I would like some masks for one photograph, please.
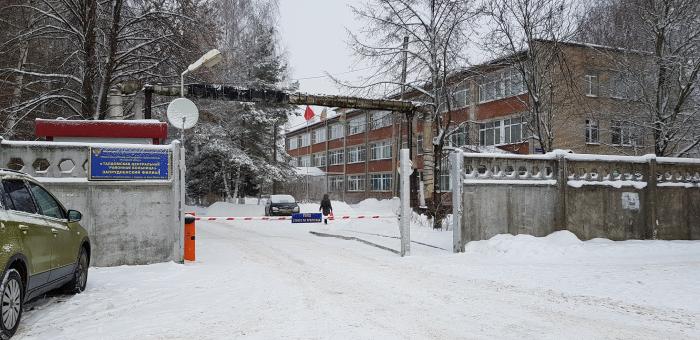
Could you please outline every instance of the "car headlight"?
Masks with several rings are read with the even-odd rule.
[[[295,206],[293,210],[295,211],[293,212],[299,212],[299,207],[297,206],[296,207]]]
[[[277,207],[272,207],[273,212],[274,211],[278,211],[280,209]]]

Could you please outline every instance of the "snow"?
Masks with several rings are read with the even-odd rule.
[[[508,185],[506,184],[513,185],[556,185],[556,180],[552,179],[540,180],[510,180],[488,179],[465,179],[463,184],[501,184]]]
[[[184,264],[169,263],[91,269],[86,292],[75,296],[55,295],[32,302],[25,311],[16,339],[225,339],[238,338],[267,339],[453,339],[462,338],[533,339],[591,338],[600,339],[691,339],[700,337],[700,289],[700,241],[613,241],[602,239],[582,241],[566,230],[545,237],[498,235],[488,240],[467,243],[465,254],[451,254],[452,231],[434,231],[415,216],[411,232],[415,243],[411,244],[412,256],[402,258],[390,252],[358,242],[312,236],[309,231],[349,235],[399,250],[398,225],[395,219],[332,221],[328,224],[292,224],[288,221],[197,221],[197,262]],[[397,200],[368,200],[355,205],[333,202],[336,213],[388,214],[397,207]],[[214,215],[234,212],[244,214],[259,213],[262,206],[217,203],[198,212]],[[318,210],[318,204],[302,204],[302,210]]]
[[[0,144],[15,146],[54,146],[58,147],[62,146],[67,147],[89,147],[112,148],[123,148],[147,150],[169,150],[174,148],[175,142],[174,140],[172,144],[159,145],[141,144],[109,143],[99,143],[77,142],[62,142],[40,141],[13,141],[0,138]]]
[[[580,188],[584,185],[588,185],[609,186],[616,188],[620,188],[624,186],[631,186],[637,189],[642,189],[647,186],[647,182],[641,181],[617,180],[613,181],[607,180],[598,181],[576,180],[568,180],[567,182],[568,186],[576,188]]]
[[[294,169],[297,175],[306,176],[324,176],[325,172],[319,168],[317,167],[295,167]]]

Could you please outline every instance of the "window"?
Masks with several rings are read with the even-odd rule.
[[[630,146],[636,146],[641,145],[641,140],[639,132],[637,128],[633,126],[631,122],[617,121],[611,121],[611,144],[615,145]]]
[[[329,191],[334,192],[342,192],[343,190],[344,178],[341,174],[340,176],[328,176]]]
[[[316,167],[322,167],[326,166],[326,154],[324,153],[313,154],[313,166]]]
[[[371,117],[371,128],[372,130],[379,129],[385,127],[391,126],[392,122],[392,118],[390,112],[378,111],[376,112],[372,112]]]
[[[3,180],[3,184],[5,191],[9,197],[8,207],[12,210],[30,213],[37,213],[37,209],[29,191],[22,180]]]
[[[521,72],[514,68],[510,67],[504,70],[497,71],[482,77],[479,86],[479,99],[480,103],[509,97],[521,94],[525,92],[525,88],[523,78]]]
[[[423,146],[423,136],[422,134],[418,134],[416,138],[416,150],[417,154],[423,154],[424,151]]]
[[[634,96],[632,92],[632,88],[633,86],[631,77],[625,74],[621,73],[613,73],[610,77],[610,97],[618,99],[628,99]]]
[[[365,132],[366,122],[366,116],[362,115],[348,120],[348,135],[352,135],[357,134],[364,132]]]
[[[390,191],[392,187],[392,174],[371,174],[371,191]]]
[[[463,146],[468,144],[468,128],[465,124],[456,129],[447,141],[448,146],[457,147]]]
[[[479,124],[480,131],[480,145],[484,146],[508,144],[518,143],[522,141],[523,137],[523,124],[522,119],[518,117]]]
[[[461,108],[466,107],[469,105],[470,100],[470,96],[469,89],[465,88],[466,89],[461,89],[456,91],[454,94],[454,101],[453,108],[457,109]]]
[[[585,121],[586,125],[585,137],[586,143],[599,143],[599,132],[598,121],[596,120],[588,119]]]
[[[451,191],[450,171],[448,157],[444,157],[441,161],[440,173],[439,182],[439,187],[440,191]]]
[[[366,148],[363,146],[357,146],[353,147],[349,147],[347,153],[347,164],[363,162],[366,160]]]
[[[59,219],[65,219],[65,214],[63,209],[59,203],[55,199],[55,198],[44,189],[38,185],[30,182],[29,185],[32,193],[41,211],[42,215]]]
[[[299,163],[301,167],[310,167],[311,165],[311,159],[309,155],[305,155],[305,156],[300,157]]]
[[[364,191],[365,189],[365,183],[366,179],[364,175],[349,175],[351,176],[347,176],[347,190],[351,192]]]
[[[326,128],[318,128],[312,132],[312,144],[320,143],[326,141],[326,138],[327,132]]]
[[[311,143],[310,133],[305,133],[300,136],[300,143],[301,147],[305,147],[310,145]]]
[[[370,160],[391,159],[392,155],[392,145],[390,141],[384,141],[380,142],[372,143],[370,147],[371,148],[370,153],[371,151]]]
[[[343,126],[341,123],[337,123],[332,125],[329,127],[329,140],[332,140],[336,139],[341,138],[344,136],[343,132]]]
[[[297,149],[298,147],[298,140],[297,136],[293,136],[289,138],[289,150]]]
[[[344,160],[344,154],[343,150],[332,150],[334,151],[329,151],[328,156],[328,164],[331,165],[336,165],[343,164]]]
[[[585,92],[587,96],[596,97],[599,95],[599,83],[598,76],[596,75],[586,74],[584,77],[584,86]]]

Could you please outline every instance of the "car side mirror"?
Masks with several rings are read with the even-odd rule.
[[[79,211],[75,210],[68,210],[68,221],[71,222],[78,222],[82,219],[82,215]]]

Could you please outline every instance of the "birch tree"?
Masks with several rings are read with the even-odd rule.
[[[427,147],[423,156],[425,189],[430,211],[434,217],[434,226],[440,227],[442,212],[441,196],[438,194],[439,178],[443,148],[450,133],[452,121],[449,116],[451,91],[449,76],[467,63],[465,53],[469,23],[480,12],[475,1],[465,0],[373,0],[360,7],[352,8],[357,17],[367,23],[360,32],[350,32],[350,44],[359,58],[368,62],[376,68],[376,72],[361,84],[349,87],[368,94],[375,94],[378,88],[389,88],[398,93],[400,88],[405,88],[425,103],[425,109],[419,113],[424,125],[423,139],[433,147]],[[406,82],[401,81],[402,61],[405,52],[407,60]],[[404,37],[408,37],[408,47],[404,50],[403,43]]]

